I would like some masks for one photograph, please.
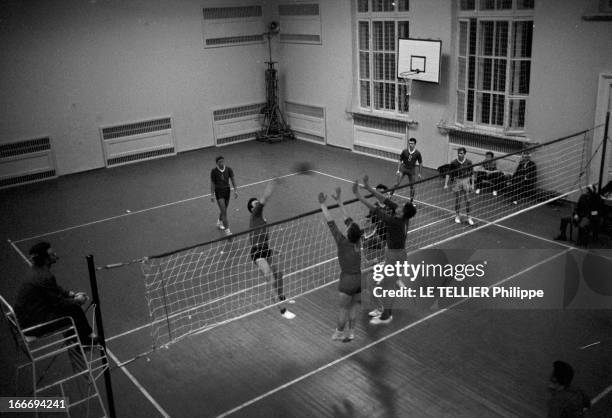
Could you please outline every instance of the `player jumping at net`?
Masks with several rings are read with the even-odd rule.
[[[232,168],[225,165],[224,157],[218,156],[216,159],[216,167],[211,170],[210,178],[211,180],[211,201],[214,203],[216,199],[220,212],[217,222],[217,227],[225,232],[226,235],[231,235],[227,214],[227,208],[229,203],[231,191],[230,186],[230,180],[234,189],[234,197],[238,198],[237,188]]]
[[[463,196],[465,202],[465,208],[467,216],[467,221],[469,225],[474,225],[474,221],[470,215],[470,202],[468,193],[473,190],[475,180],[475,176],[471,160],[466,158],[466,149],[462,147],[457,149],[457,158],[451,162],[449,172],[445,178],[444,190],[448,189],[449,180],[452,180],[453,184],[452,189],[455,194],[455,210],[456,214],[455,221],[457,224],[461,224],[460,209],[460,201]]]
[[[397,177],[397,181],[394,187],[394,189],[398,187],[405,176],[407,176],[410,184],[410,202],[413,203],[415,195],[414,180],[415,182],[415,175],[420,179],[422,178],[421,169],[423,161],[421,153],[416,148],[417,139],[411,137],[408,142],[408,148],[403,150],[400,155],[400,160],[398,164]]]
[[[339,311],[336,329],[332,336],[333,340],[350,341],[354,339],[356,319],[361,300],[361,256],[360,241],[362,234],[360,227],[347,214],[341,199],[341,189],[336,187],[336,194],[331,196],[338,203],[344,217],[344,222],[347,227],[346,236],[342,234],[332,217],[325,203],[327,196],[323,193],[319,193],[318,199],[325,218],[337,245],[338,260],[341,270],[338,287],[339,303]],[[348,331],[345,328],[348,321]]]
[[[358,199],[367,207],[376,213],[376,216],[384,222],[387,235],[387,248],[385,252],[385,264],[391,265],[395,266],[397,262],[402,263],[407,260],[407,256],[405,248],[409,221],[416,213],[416,208],[411,202],[407,202],[403,207],[400,213],[393,215],[389,215],[386,210],[371,203],[360,194],[359,189],[359,185],[356,180],[353,186],[353,192]],[[370,324],[386,324],[392,321],[392,302],[388,301],[382,312],[377,310],[370,312],[371,319]],[[388,208],[396,209],[398,205],[370,186],[367,174],[363,179],[363,187]],[[406,287],[400,278],[395,279],[395,275],[385,276],[381,284],[384,287],[389,288],[394,285],[401,287]]]
[[[275,180],[267,185],[260,199],[254,197],[250,199],[247,204],[247,208],[251,214],[249,225],[249,229],[258,228],[250,233],[251,245],[250,257],[256,264],[268,283],[272,286],[272,292],[276,291],[277,296],[279,301],[285,301],[285,296],[283,290],[283,274],[272,261],[273,252],[269,245],[269,237],[267,227],[267,222],[263,216],[263,211],[264,207],[273,193]],[[296,318],[294,314],[281,305],[280,310],[282,316],[287,319],[291,319]]]

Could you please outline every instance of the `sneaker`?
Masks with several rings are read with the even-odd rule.
[[[218,229],[222,230],[226,229],[225,228],[221,220],[217,220],[217,221],[216,225]]]
[[[339,341],[344,340],[345,336],[343,331],[340,331],[336,329],[333,334],[332,336],[332,340]]]
[[[229,236],[229,235],[233,234],[232,233],[229,228],[225,229],[224,227],[224,231],[225,235]]]
[[[349,329],[349,330],[345,332],[345,337],[344,341],[351,341],[355,338],[355,334],[354,329]]]
[[[498,194],[496,190],[495,189],[492,193],[493,196],[497,196]]]
[[[460,224],[461,222],[461,220],[459,216],[456,216],[455,219],[455,223]]]
[[[379,317],[382,313],[382,311],[380,309],[376,308],[368,313],[369,316],[372,317]]]
[[[468,217],[468,221],[467,219],[468,224],[473,226],[474,224],[474,222],[472,218],[470,217]]]
[[[480,189],[476,189],[475,192],[475,194],[480,194]]]
[[[518,205],[518,201],[516,200],[515,199],[512,203],[515,205]]]
[[[296,315],[288,310],[286,310],[281,314],[284,318],[289,319],[293,319],[297,316]]]
[[[393,316],[390,316],[386,319],[382,319],[379,317],[375,317],[370,320],[370,324],[376,325],[381,324],[387,324],[391,322],[393,318]]]

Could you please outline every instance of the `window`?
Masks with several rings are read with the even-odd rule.
[[[408,99],[404,82],[397,79],[396,67],[397,57],[397,38],[409,38],[409,24],[407,17],[409,6],[409,0],[357,0],[357,9],[358,83],[359,104],[361,108],[375,111],[397,113],[404,114],[408,112]]]
[[[533,10],[534,0],[460,0],[458,64],[457,105],[456,122],[463,125],[474,125],[508,131],[523,131],[525,127],[527,103],[529,92],[533,30],[533,20],[529,15]]]

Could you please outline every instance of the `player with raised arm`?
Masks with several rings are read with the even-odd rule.
[[[342,234],[332,217],[325,202],[327,197],[324,193],[319,193],[318,199],[325,218],[337,245],[338,259],[341,271],[338,288],[339,294],[339,311],[336,329],[332,336],[332,340],[341,340],[348,341],[353,340],[357,313],[361,299],[361,260],[360,241],[362,232],[358,225],[347,214],[341,199],[341,189],[336,187],[336,194],[332,196],[341,209],[344,218],[344,222],[347,227],[346,236]],[[348,320],[348,331],[344,330]]]
[[[454,183],[452,189],[455,194],[455,211],[456,215],[455,220],[456,223],[461,223],[460,212],[460,201],[462,197],[464,198],[467,217],[467,221],[469,225],[474,225],[474,221],[470,215],[470,202],[468,194],[473,188],[475,180],[474,170],[471,161],[466,158],[466,149],[462,147],[457,149],[457,158],[450,163],[449,173],[445,177],[444,190],[448,189],[449,179]]]
[[[402,263],[407,260],[407,255],[405,249],[409,220],[416,215],[416,209],[412,203],[408,202],[404,205],[400,213],[393,215],[388,214],[383,208],[377,207],[362,196],[359,191],[359,185],[356,180],[353,186],[353,192],[358,199],[367,207],[374,212],[384,223],[387,235],[387,248],[385,254],[385,264],[395,266],[397,262]],[[363,179],[363,187],[375,197],[380,202],[384,204],[386,208],[391,208],[396,209],[398,205],[370,186],[367,174]],[[388,302],[379,316],[374,316],[370,322],[372,324],[385,324],[391,322],[392,318],[391,302]],[[398,278],[393,275],[385,277],[381,284],[385,287],[389,288],[395,284],[400,287],[405,287],[405,284]]]
[[[410,184],[410,201],[412,204],[415,196],[415,189],[413,184],[415,180],[415,177],[422,178],[421,168],[423,162],[421,153],[416,148],[416,144],[417,140],[414,138],[410,138],[408,142],[408,148],[403,150],[400,155],[397,173],[397,181],[394,187],[394,189],[398,187],[405,176],[407,176]]]
[[[225,165],[224,157],[218,156],[216,159],[216,167],[211,170],[210,178],[211,180],[211,200],[214,204],[215,200],[219,207],[220,213],[217,222],[217,227],[225,232],[226,235],[231,235],[227,214],[227,208],[229,204],[231,191],[230,186],[230,180],[233,186],[235,199],[238,197],[237,188],[233,171],[231,167]]]
[[[277,266],[272,261],[273,250],[269,248],[269,237],[267,227],[267,222],[263,216],[263,209],[268,202],[273,192],[276,180],[274,180],[267,185],[260,199],[254,197],[250,199],[247,204],[247,208],[251,214],[249,225],[249,229],[255,229],[250,233],[251,247],[250,256],[264,276],[266,280],[272,287],[272,291],[276,290],[278,300],[282,302],[285,298],[283,291],[283,273],[279,271]],[[280,311],[282,316],[287,319],[292,319],[296,316],[281,305]]]

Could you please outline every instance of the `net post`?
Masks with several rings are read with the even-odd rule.
[[[608,133],[610,117],[610,110],[606,114],[606,118],[603,138],[602,153],[600,167],[599,177],[598,190],[598,194],[601,194],[603,178],[604,168],[606,161],[606,151],[607,147]]]
[[[91,291],[92,291],[92,302],[96,305],[95,314],[96,324],[101,344],[106,354],[106,343],[104,332],[99,294],[98,289],[95,267],[93,255],[86,256],[88,268]],[[110,370],[110,366],[106,355],[103,358],[103,364],[105,367],[104,376],[109,414],[111,418],[116,418],[116,416]]]

